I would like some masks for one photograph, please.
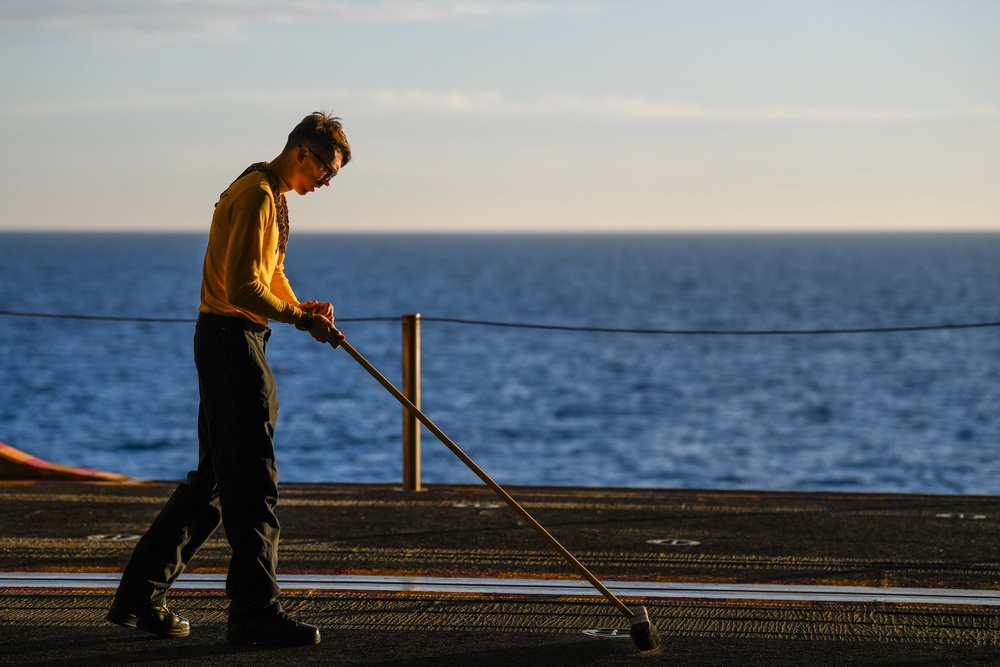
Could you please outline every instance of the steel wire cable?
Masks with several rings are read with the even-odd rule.
[[[0,316],[82,320],[152,323],[196,323],[198,319],[190,318],[164,318],[142,317],[110,316],[40,313],[12,311],[0,311]],[[373,317],[369,318],[336,318],[340,322],[394,321],[398,321],[399,317]]]
[[[421,316],[421,321],[506,328],[580,332],[659,335],[722,335],[731,336],[859,334],[971,329],[1000,327],[1000,322],[967,323],[882,327],[806,329],[717,330],[707,329],[662,329],[595,327],[505,322],[444,317]],[[154,323],[196,323],[196,318],[166,318],[59,314],[13,311],[0,311],[0,316],[44,318],[79,320]],[[399,321],[401,317],[383,316],[383,317],[337,318],[337,322],[360,322]]]
[[[567,331],[664,335],[817,335],[840,334],[884,333],[1000,327],[1000,322],[907,326],[861,328],[784,330],[780,329],[766,330],[711,330],[689,329],[653,329],[597,327],[577,327],[561,325],[526,324],[422,316],[421,321],[428,321],[499,327]]]

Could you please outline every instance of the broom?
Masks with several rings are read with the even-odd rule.
[[[612,592],[538,522],[511,496],[482,469],[402,393],[350,344],[345,340],[339,344],[388,391],[464,463],[531,526],[599,592],[630,621],[630,638],[643,655],[651,655],[661,652],[662,641],[644,606],[629,607]]]

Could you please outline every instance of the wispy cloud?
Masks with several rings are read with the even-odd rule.
[[[251,26],[263,24],[288,24],[332,20],[367,22],[424,22],[453,20],[467,18],[498,18],[517,19],[557,13],[574,13],[594,10],[593,3],[571,2],[500,0],[388,0],[358,1],[287,0],[283,2],[268,0],[89,0],[5,0],[0,6],[0,25],[17,26],[30,25],[107,36],[140,36],[158,39],[191,38],[237,38]]]
[[[40,116],[59,114],[91,114],[195,108],[234,104],[243,104],[262,107],[272,105],[282,93],[257,91],[242,93],[221,93],[157,96],[146,96],[127,98],[104,98],[86,101],[78,100],[67,102],[10,105],[0,106],[0,117],[17,117]],[[298,99],[312,99],[316,95],[300,91]],[[330,95],[326,93],[328,100]]]
[[[971,105],[929,108],[844,106],[830,107],[790,106],[784,105],[731,107],[653,98],[639,95],[601,95],[551,94],[517,100],[499,91],[465,91],[313,89],[309,90],[261,91],[124,98],[52,104],[0,105],[0,118],[69,113],[104,113],[177,109],[239,104],[260,107],[287,106],[292,99],[297,106],[313,105],[317,108],[348,105],[358,110],[376,112],[431,113],[470,116],[507,116],[567,118],[580,117],[622,121],[659,122],[767,123],[793,122],[798,123],[865,124],[951,120],[1000,120],[1000,107],[988,105]]]
[[[513,100],[499,92],[433,92],[417,90],[353,93],[349,95],[366,97],[379,106],[409,111],[434,111],[461,114],[490,114],[542,116],[582,116],[613,119],[660,121],[775,122],[787,121],[839,123],[873,123],[903,121],[923,121],[949,119],[1000,118],[1000,108],[984,105],[929,109],[908,108],[775,106],[738,107],[713,106],[697,103],[655,99],[639,95],[602,95],[550,94],[527,100]]]

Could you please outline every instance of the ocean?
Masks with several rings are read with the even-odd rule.
[[[588,329],[767,331],[887,328],[1000,322],[1000,234],[876,235],[307,235],[292,232],[286,268],[299,298],[333,301],[342,330],[355,347],[396,383],[400,379],[402,314],[422,314],[423,410],[500,484],[527,485],[993,494],[1000,492],[1000,327],[905,332],[738,335],[635,333],[505,327],[438,321],[443,318]],[[156,479],[180,479],[196,462],[197,382],[192,357],[193,323],[59,319],[4,315],[0,317],[0,441],[50,461]],[[205,234],[50,234],[0,233],[0,311],[189,320],[196,316]],[[286,482],[400,482],[402,408],[344,352],[320,345],[288,325],[276,324],[267,352],[277,378],[281,407],[276,437],[280,478]],[[425,430],[422,462],[424,483],[479,482],[449,451]]]

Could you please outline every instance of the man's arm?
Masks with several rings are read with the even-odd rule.
[[[302,317],[303,311],[296,306],[296,301],[282,270],[279,290],[286,288],[292,296],[292,302],[282,299],[259,279],[264,270],[266,256],[273,256],[276,249],[276,239],[268,239],[265,231],[273,225],[273,206],[271,198],[262,189],[252,189],[240,194],[232,213],[230,235],[227,251],[225,279],[226,299],[235,307],[265,318],[293,324]]]
[[[338,347],[345,337],[333,324],[333,305],[309,301],[308,308],[301,309],[280,262],[271,271],[270,287],[260,280],[260,275],[267,273],[265,257],[275,257],[278,242],[273,232],[273,201],[263,190],[255,189],[247,192],[236,205],[233,215],[227,252],[225,281],[227,298],[233,306],[259,316],[291,324],[301,324],[306,311],[314,314],[306,329],[315,340]]]
[[[271,282],[270,288],[272,293],[280,299],[288,303],[301,307],[301,305],[295,294],[293,289],[284,271],[284,265],[282,261],[276,267]]]

